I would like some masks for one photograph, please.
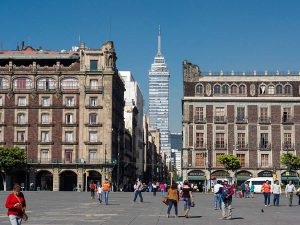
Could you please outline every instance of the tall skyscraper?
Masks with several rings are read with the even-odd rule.
[[[150,125],[152,128],[156,128],[160,130],[161,140],[161,150],[169,156],[171,149],[169,138],[169,81],[170,75],[166,64],[165,59],[161,52],[161,35],[160,28],[159,26],[158,41],[158,50],[156,55],[154,58],[154,62],[151,66],[149,73],[149,107]]]

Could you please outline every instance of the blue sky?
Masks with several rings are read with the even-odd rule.
[[[300,1],[294,0],[212,0],[208,1],[196,0],[123,0],[116,1],[108,0],[35,0],[18,1],[0,1],[0,19],[1,23],[0,40],[0,49],[15,49],[17,43],[23,40],[35,47],[41,46],[45,49],[69,49],[73,46],[78,44],[78,36],[91,48],[96,48],[109,39],[114,41],[118,57],[117,65],[119,70],[131,70],[135,78],[140,84],[145,100],[146,109],[148,100],[148,85],[147,74],[157,50],[157,37],[158,23],[162,29],[162,51],[166,59],[171,74],[170,87],[170,131],[175,132],[181,131],[182,66],[182,61],[186,59],[200,66],[202,71],[218,71],[222,69],[226,71],[281,70],[300,70],[300,18],[299,13]]]

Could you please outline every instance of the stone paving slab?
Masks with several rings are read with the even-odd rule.
[[[198,193],[194,194],[196,207],[191,209],[190,218],[187,219],[183,217],[175,218],[166,218],[167,207],[161,203],[161,198],[159,195],[155,197],[150,193],[143,193],[144,197],[144,203],[132,203],[133,193],[110,193],[110,205],[99,205],[97,201],[91,199],[89,193],[69,192],[24,192],[28,207],[29,221],[22,223],[30,225],[87,225],[85,224],[109,225],[197,225],[203,224],[208,225],[230,224],[237,225],[271,225],[298,224],[300,220],[300,206],[288,207],[287,200],[283,195],[281,198],[281,206],[277,207],[265,207],[263,204],[263,195],[258,195],[253,199],[233,199],[233,220],[229,221],[220,220],[221,216],[220,210],[213,210],[213,195]],[[0,192],[0,225],[6,225],[10,224],[6,215],[5,202],[8,192]],[[183,201],[179,202],[179,215],[183,216]],[[296,204],[298,200],[295,195],[294,204]],[[174,209],[172,209],[172,215],[174,215]],[[263,207],[264,213],[260,212]]]

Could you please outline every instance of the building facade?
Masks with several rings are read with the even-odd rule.
[[[150,127],[159,129],[161,137],[160,136],[161,144],[161,150],[169,156],[170,156],[170,149],[171,151],[169,136],[169,80],[170,76],[168,68],[166,64],[165,59],[161,52],[161,35],[159,29],[158,42],[158,50],[148,75],[149,83],[149,107]]]
[[[18,171],[12,171],[8,178],[8,190],[16,182],[23,184],[27,190],[30,186],[37,188],[57,191],[62,190],[72,190],[76,188],[84,189],[86,181],[94,180],[100,183],[106,177],[116,184],[118,177],[120,184],[123,171],[122,162],[124,143],[124,85],[118,74],[116,66],[116,54],[113,43],[109,41],[97,49],[87,49],[83,43],[71,51],[48,51],[40,49],[34,49],[29,46],[13,51],[0,51],[0,114],[1,122],[0,133],[1,145],[9,147],[18,146],[26,151],[27,157],[27,165],[26,170]]]
[[[300,150],[300,76],[299,72],[295,73],[290,72],[284,73],[276,72],[272,73],[255,71],[251,74],[232,72],[227,75],[223,72],[216,74],[210,73],[202,73],[197,65],[184,61],[183,65],[184,97],[182,101],[183,115],[183,173],[184,179],[189,179],[201,182],[208,178],[226,177],[226,172],[217,160],[220,155],[231,154],[238,156],[242,167],[236,174],[239,183],[251,177],[274,177],[286,181],[286,169],[280,162],[281,155],[288,152],[300,156]],[[298,180],[299,171],[292,171],[289,179]],[[230,173],[231,178],[235,174]]]
[[[182,133],[172,133],[170,134],[171,152],[171,160],[173,168],[173,172],[174,170],[176,172],[178,177],[181,177],[182,175]]]

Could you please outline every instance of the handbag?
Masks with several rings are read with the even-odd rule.
[[[23,210],[22,216],[22,220],[25,221],[29,220],[28,219],[28,215],[25,213],[25,209],[23,207],[22,211]],[[15,195],[15,196],[21,205],[22,205],[22,204],[19,198]]]
[[[195,207],[195,205],[194,201],[191,201],[191,207]]]
[[[162,203],[165,203],[163,204],[168,205],[168,201],[169,201],[168,197],[164,197],[162,201]]]

